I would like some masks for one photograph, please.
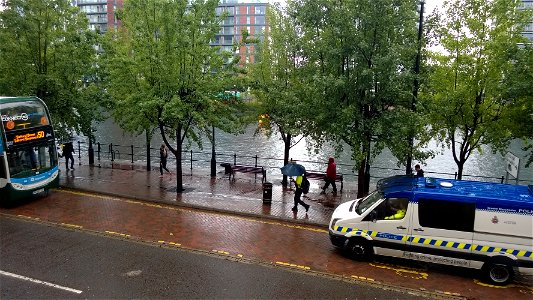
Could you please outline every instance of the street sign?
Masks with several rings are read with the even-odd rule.
[[[510,152],[508,152],[505,157],[506,165],[506,172],[513,176],[513,177],[517,178],[518,176],[519,162],[520,162],[519,158],[514,155]]]

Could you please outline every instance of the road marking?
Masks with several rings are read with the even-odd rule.
[[[3,271],[0,270],[0,275],[8,276],[11,277],[40,284],[51,287],[71,292],[78,294],[80,294],[83,292],[80,290],[78,290],[70,288],[55,284],[31,278],[24,276],[11,273]]]
[[[398,268],[385,265],[379,265],[371,263],[368,265],[375,267],[383,269],[387,269],[395,271],[397,275],[404,276],[402,277],[407,277],[407,276],[403,274],[407,274],[410,278],[415,279],[428,279],[428,274],[424,272],[419,272],[414,270],[410,270],[406,268]]]
[[[355,279],[369,281],[375,281],[374,279],[366,277],[353,275],[351,277]]]
[[[276,262],[276,264],[288,267],[296,268],[305,270],[309,270],[312,268],[305,266],[299,265],[283,262],[278,262],[280,261]]]
[[[177,207],[165,204],[158,204],[128,199],[125,197],[121,198],[90,193],[63,189],[61,190],[56,190],[59,192],[68,193],[76,195],[92,197],[106,200],[117,201],[123,202],[131,204],[164,209],[176,211],[191,212],[199,214],[203,214],[220,215],[220,213],[200,211],[196,211],[192,209],[188,208]],[[249,218],[231,215],[227,215],[227,217],[252,222],[270,225],[282,226],[284,227],[298,229],[320,233],[328,233],[328,231],[324,229],[310,227],[299,225],[293,225],[285,223],[273,221],[261,220],[253,218]]]
[[[106,229],[105,233],[112,235],[120,236],[129,238],[131,236],[128,234],[120,233],[112,231],[107,231]]]
[[[76,228],[80,229],[84,227],[83,226],[74,224],[64,223],[59,223],[63,226],[67,227]]]

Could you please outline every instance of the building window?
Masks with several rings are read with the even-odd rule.
[[[246,24],[251,24],[251,17],[247,16],[246,19]]]
[[[425,227],[449,230],[453,230],[469,232],[473,231],[475,215],[475,204],[462,202],[421,199],[418,204],[419,221],[421,226]]]
[[[255,19],[255,24],[259,25],[259,24],[263,25],[261,24],[265,24],[265,17],[263,16],[256,16]]]
[[[258,15],[264,15],[266,12],[266,7],[264,6],[256,6],[255,9],[255,14]]]

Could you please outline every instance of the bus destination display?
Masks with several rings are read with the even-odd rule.
[[[42,126],[44,127],[30,129],[21,131],[11,132],[6,132],[6,146],[9,147],[29,142],[33,142],[37,141],[46,140],[53,137],[52,130],[50,126]]]

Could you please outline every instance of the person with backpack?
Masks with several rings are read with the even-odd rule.
[[[294,205],[292,209],[293,212],[296,213],[298,212],[298,204],[302,205],[305,209],[307,214],[310,206],[301,200],[301,197],[304,192],[304,186],[306,190],[305,192],[306,194],[309,190],[309,182],[306,176],[306,174],[302,174],[304,175],[297,176],[295,183],[296,188],[294,198]]]

